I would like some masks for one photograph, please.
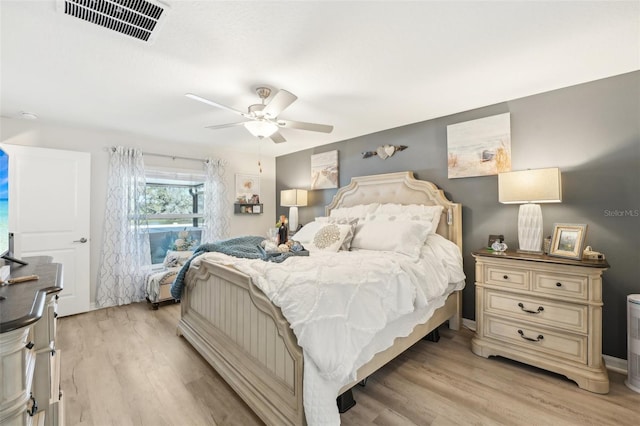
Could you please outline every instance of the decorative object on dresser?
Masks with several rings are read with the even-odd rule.
[[[46,256],[27,258],[29,265],[12,268],[11,277],[17,284],[0,286],[0,349],[0,424],[15,426],[39,425],[56,426],[64,424],[62,392],[60,388],[60,360],[61,352],[57,347],[56,336],[57,306],[58,294],[62,289],[62,264],[51,263],[51,258]],[[20,281],[20,277],[37,276],[38,280]]]
[[[298,207],[302,207],[307,206],[307,191],[302,189],[281,190],[281,207],[290,207],[289,214],[289,228],[293,233],[298,229]]]
[[[583,249],[585,241],[587,226],[586,224],[554,224],[554,231],[549,252],[549,255],[554,256],[580,260],[583,256]]]
[[[472,253],[476,262],[476,334],[472,341],[472,352],[483,357],[502,356],[564,375],[577,383],[580,388],[597,393],[608,393],[609,381],[602,355],[602,274],[609,266],[606,260],[575,260],[555,258],[544,255],[520,253],[512,251],[496,254],[489,250],[482,249]]]
[[[491,248],[494,252],[499,253],[505,252],[508,248],[507,244],[506,243],[498,242],[494,242],[491,246]]]
[[[562,195],[561,174],[558,168],[541,169],[499,173],[498,177],[499,197],[499,202],[505,204],[520,204],[518,219],[518,238],[520,251],[527,252],[542,253],[543,223],[541,208],[538,203],[557,203],[562,201]]]

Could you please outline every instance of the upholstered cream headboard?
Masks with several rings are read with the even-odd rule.
[[[440,205],[444,207],[442,217],[436,232],[455,243],[462,249],[462,204],[452,202],[446,198],[443,191],[439,189],[433,183],[415,179],[411,171],[356,177],[352,178],[350,184],[339,189],[332,201],[325,209],[327,217],[333,208],[348,207],[363,204],[382,203]]]

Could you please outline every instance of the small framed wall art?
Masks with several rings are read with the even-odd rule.
[[[260,179],[259,175],[243,174],[239,173],[235,175],[236,181],[236,186],[235,190],[236,194],[236,203],[253,203],[251,204],[259,203],[260,195]]]
[[[313,190],[317,189],[338,188],[338,150],[317,154],[311,156],[311,189]]]

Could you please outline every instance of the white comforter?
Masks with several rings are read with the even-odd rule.
[[[394,253],[364,250],[333,253],[313,252],[310,257],[292,257],[280,264],[254,260],[233,258],[217,253],[207,253],[204,258],[231,265],[250,276],[255,284],[280,308],[290,324],[304,353],[304,389],[305,415],[309,425],[338,425],[340,420],[335,400],[341,387],[355,379],[357,370],[377,352],[391,345],[394,338],[409,334],[414,326],[426,320],[436,308],[443,304],[450,283],[459,283],[460,289],[464,284],[461,256],[457,247],[437,234],[428,238],[418,260]],[[396,335],[387,333],[380,343],[372,344],[374,337],[393,321]],[[403,322],[403,317],[412,319]]]

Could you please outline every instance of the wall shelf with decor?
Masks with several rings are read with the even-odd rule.
[[[247,214],[247,215],[256,214],[262,214],[263,210],[263,203],[234,203],[234,214],[238,215],[242,215]]]

